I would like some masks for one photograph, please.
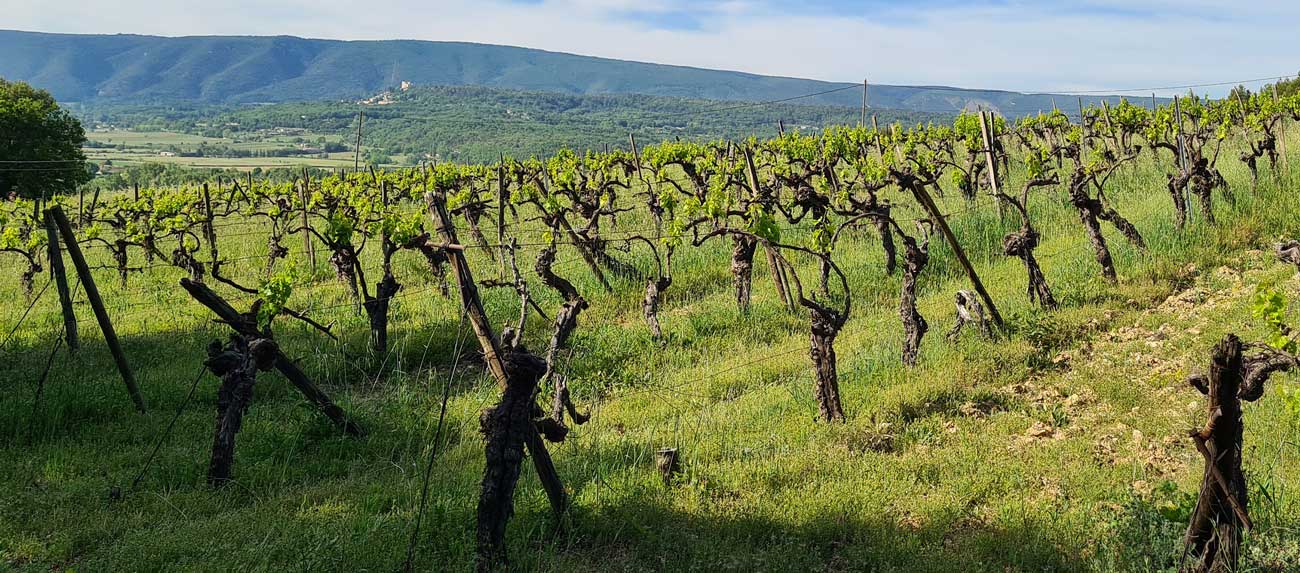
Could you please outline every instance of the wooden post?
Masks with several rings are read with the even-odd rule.
[[[1158,110],[1158,106],[1156,96],[1154,92],[1152,92],[1151,97],[1151,104],[1152,118]],[[1152,155],[1154,159],[1156,165],[1158,168],[1161,164],[1160,155],[1158,152],[1153,152]]]
[[[364,119],[364,111],[358,111],[358,123],[356,141],[354,152],[354,172],[359,171],[359,156],[361,148],[362,138],[362,126]]]
[[[1185,172],[1187,169],[1187,161],[1182,128],[1182,117],[1179,96],[1175,95],[1174,100],[1176,140],[1180,169]]]
[[[215,276],[219,271],[220,264],[218,248],[216,242],[216,234],[214,224],[214,214],[211,203],[208,185],[205,183],[202,188],[205,213],[204,238],[207,243],[210,256],[210,273]]]
[[[350,419],[342,409],[334,403],[326,394],[313,384],[309,377],[291,360],[281,352],[277,350],[274,360],[274,366],[301,394],[348,434],[355,436],[364,436],[365,432],[362,427]],[[205,285],[183,277],[179,284],[197,302],[210,310],[224,323],[245,337],[264,338],[266,335],[248,315],[240,313],[223,298]]]
[[[980,111],[980,123],[981,133],[984,145],[989,177],[990,187],[995,196],[999,195],[998,177],[996,160],[994,155],[993,136],[992,132],[993,126],[992,111]]]
[[[492,373],[504,395],[509,386],[509,379],[502,356],[501,349],[479,297],[477,289],[463,251],[448,249],[447,254],[449,264],[460,291],[463,306],[483,352],[485,362]],[[541,482],[557,517],[567,511],[567,494],[535,425],[529,421],[525,440]],[[459,244],[442,193],[425,193],[425,199],[438,236],[445,244]]]
[[[1249,136],[1246,125],[1247,119],[1245,104],[1239,91],[1234,94],[1240,109],[1240,114],[1242,123],[1241,128],[1243,140],[1248,140]]]
[[[1287,114],[1283,113],[1281,117],[1278,138],[1279,150],[1281,153],[1282,163],[1284,170],[1289,172],[1289,161],[1287,155],[1286,137],[1287,135]],[[1272,93],[1275,103],[1279,102],[1279,97],[1276,82],[1272,86]]]
[[[1081,163],[1086,162],[1086,158],[1088,146],[1089,129],[1085,114],[1081,96],[1077,98],[1080,117],[1080,123],[1081,135],[1079,159]]]
[[[125,356],[87,264],[65,215],[58,205],[49,210],[59,230],[85,290],[101,330],[129,393],[138,410],[142,413],[147,409]]]
[[[447,257],[454,277],[458,284],[465,309],[473,330],[484,352],[484,360],[496,380],[501,390],[505,390],[507,383],[507,374],[502,361],[500,345],[493,333],[491,325],[482,304],[468,264],[461,252],[448,249]],[[425,199],[430,216],[441,241],[448,244],[459,244],[454,227],[446,208],[445,198],[439,193],[430,192],[425,194]]]
[[[665,485],[670,485],[674,476],[680,471],[679,450],[676,448],[663,448],[656,451],[656,465]]]
[[[73,308],[70,291],[66,278],[66,274],[58,234],[57,226],[51,213],[47,210],[44,214],[44,221],[46,229],[51,273],[57,287],[64,324],[64,335],[70,353],[75,352],[79,347],[77,322]]]
[[[784,120],[778,119],[778,122],[779,134],[783,136],[785,133],[783,121]]]
[[[310,189],[310,178],[308,170],[304,166],[302,186],[299,190],[300,201],[302,204],[300,221],[301,223],[305,254],[309,259],[313,274],[317,269],[317,260],[313,241],[311,239],[311,234],[308,230],[310,224],[308,218],[309,208],[308,203],[311,196]]]
[[[976,272],[946,221],[926,189],[919,184],[912,187],[913,194],[934,220],[962,266],[966,272],[975,289],[980,296],[994,321],[1000,328],[1005,324],[995,304],[982,283]]]
[[[1109,111],[1109,106],[1106,100],[1102,100],[1103,117],[1106,124],[1106,127],[1109,133],[1108,135],[1115,138],[1116,145],[1118,145],[1118,134],[1116,134],[1114,128]],[[1118,154],[1123,152],[1125,150],[1111,149]],[[1110,146],[1110,142],[1107,138],[1107,145]]]
[[[498,260],[499,264],[499,276],[501,280],[505,280],[505,262],[508,255],[508,249],[505,243],[505,214],[508,197],[506,190],[507,185],[506,180],[504,158],[503,154],[499,154],[498,174],[498,191],[497,198],[498,202],[497,223],[497,239],[499,254]]]
[[[868,83],[866,79],[863,79],[863,96],[862,101],[861,116],[859,124],[859,127],[865,127],[868,104]]]
[[[784,269],[780,264],[774,248],[768,241],[763,241],[769,267],[777,292],[778,296],[788,309],[793,310],[798,306],[787,287]],[[747,146],[743,150],[747,179],[752,190],[755,195],[762,195],[759,186],[759,181],[751,150]]]
[[[646,185],[646,191],[650,198],[649,203],[653,206],[659,206],[657,189],[657,185],[653,182],[646,179],[642,167],[642,163],[640,159],[638,147],[633,133],[629,131],[629,141],[638,178]],[[662,236],[662,213],[652,213],[655,221],[655,236]]]
[[[84,189],[82,186],[78,186],[78,217],[79,227],[84,226],[86,222],[85,218],[84,199]]]
[[[872,114],[871,118],[873,133],[873,139],[877,154],[883,159],[883,151],[880,144],[880,135],[876,115]]]

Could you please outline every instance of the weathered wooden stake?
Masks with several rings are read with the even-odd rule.
[[[504,355],[485,312],[468,264],[462,251],[447,250],[448,261],[461,294],[462,304],[482,349],[485,361],[502,391],[501,401],[483,415],[482,426],[487,438],[485,452],[487,461],[478,507],[477,539],[478,543],[478,570],[490,571],[506,561],[504,539],[505,525],[513,509],[513,494],[518,477],[523,448],[527,447],[554,512],[560,518],[568,509],[568,496],[533,419],[533,413],[537,408],[534,395],[547,364],[528,352],[514,352]],[[445,197],[438,193],[426,193],[425,198],[429,213],[440,239],[446,244],[458,244],[454,227],[446,208]],[[512,364],[507,368],[506,359]]]
[[[497,245],[499,252],[499,278],[504,281],[506,277],[506,269],[505,265],[508,247],[505,243],[505,215],[507,199],[507,187],[503,154],[499,154],[498,174],[498,188],[497,199],[498,203],[497,222]]]
[[[989,178],[990,188],[995,196],[999,195],[998,177],[996,159],[994,155],[993,136],[992,132],[993,124],[992,111],[981,111],[980,116],[980,125],[982,138],[983,140]]]
[[[1286,137],[1287,133],[1287,119],[1286,114],[1283,114],[1280,121],[1280,126],[1278,138],[1279,149],[1281,153],[1283,168],[1289,172],[1289,161],[1287,155]],[[1272,94],[1276,104],[1279,100],[1276,82],[1272,86]]]
[[[665,485],[670,485],[674,476],[680,471],[679,452],[678,448],[663,448],[656,451],[656,466],[661,475]]]
[[[861,115],[859,126],[860,128],[865,126],[868,104],[868,84],[867,79],[863,79],[863,93]]]
[[[362,127],[364,120],[364,111],[358,111],[358,121],[356,143],[354,150],[354,172],[359,172],[359,159],[362,141]]]
[[[70,353],[75,353],[79,348],[77,320],[73,309],[70,291],[68,285],[56,223],[48,209],[44,214],[44,219],[47,235],[49,251],[50,269],[57,288],[64,324],[65,339]]]
[[[310,176],[306,167],[304,167],[302,185],[299,191],[300,202],[302,203],[301,216],[301,222],[304,247],[305,253],[309,259],[313,274],[317,268],[317,262],[314,244],[311,237],[311,233],[307,230],[310,224],[308,218],[309,208],[308,203],[311,196],[310,187]]]
[[[462,251],[449,249],[447,255],[453,276],[458,285],[467,315],[484,354],[484,359],[503,393],[508,389],[510,378],[504,362],[500,345],[492,330],[491,324],[482,305],[471,271]],[[534,463],[555,513],[560,516],[567,510],[568,502],[567,495],[555,471],[549,455],[541,441],[529,436],[527,441]],[[426,193],[425,198],[432,219],[440,239],[446,244],[458,244],[454,227],[447,211],[444,197],[436,193]],[[531,434],[537,434],[536,428],[530,422]]]
[[[973,286],[983,301],[985,306],[996,325],[1000,328],[1005,324],[995,304],[966,255],[964,250],[926,189],[920,185],[913,185],[912,190],[914,195],[921,204],[938,227],[971,281]]]
[[[64,240],[67,250],[86,292],[87,298],[91,305],[100,328],[129,393],[138,411],[142,413],[146,410],[145,403],[137,385],[113,327],[91,273],[74,235],[68,220],[60,207],[56,205],[49,210]]]
[[[337,426],[352,436],[365,436],[365,430],[356,423],[320,389],[309,378],[296,364],[281,352],[277,352],[273,366],[310,402],[324,413]],[[258,327],[255,316],[250,318],[247,314],[240,313],[223,298],[205,285],[183,277],[179,284],[195,301],[212,311],[220,321],[245,337],[266,338],[267,334]]]

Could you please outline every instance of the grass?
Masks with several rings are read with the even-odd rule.
[[[1209,349],[1225,332],[1260,341],[1264,332],[1248,312],[1253,285],[1270,283],[1300,297],[1294,273],[1266,252],[1273,237],[1300,233],[1300,199],[1295,174],[1249,192],[1245,169],[1227,158],[1220,163],[1238,198],[1234,205],[1218,200],[1219,225],[1175,230],[1161,168],[1147,159],[1118,173],[1108,194],[1143,233],[1152,250],[1140,253],[1107,229],[1121,277],[1118,287],[1101,281],[1080,225],[1058,189],[1034,196],[1042,266],[1063,308],[1047,314],[1028,305],[1020,261],[1001,256],[1000,237],[1014,225],[989,208],[970,210],[950,194],[943,206],[1009,324],[1009,338],[988,342],[970,333],[946,342],[954,290],[968,287],[946,246],[936,243],[921,283],[920,309],[932,325],[916,369],[899,365],[902,331],[895,308],[899,278],[886,276],[873,234],[850,235],[836,253],[854,288],[855,312],[836,343],[847,423],[815,423],[805,314],[782,311],[760,255],[752,314],[736,315],[723,242],[680,250],[661,314],[668,341],[655,344],[640,318],[640,285],[619,281],[613,294],[602,293],[575,253],[562,249],[558,269],[590,299],[566,366],[579,403],[595,415],[551,451],[575,504],[570,528],[557,534],[536,475],[526,464],[508,534],[513,564],[520,570],[553,571],[1172,571],[1202,466],[1184,432],[1204,422],[1203,398],[1181,381],[1187,372],[1207,366]],[[151,410],[135,413],[83,303],[78,306],[85,349],[55,359],[40,408],[32,409],[32,388],[60,326],[54,294],[47,293],[0,357],[0,567],[16,570],[282,570],[393,571],[401,568],[444,383],[453,389],[415,562],[423,570],[472,569],[474,514],[483,456],[477,414],[495,401],[496,389],[482,369],[454,358],[474,344],[455,301],[436,294],[415,256],[402,254],[397,266],[407,288],[394,305],[388,356],[365,354],[365,328],[321,259],[317,285],[300,289],[290,302],[338,325],[353,361],[301,325],[285,322],[276,337],[333,396],[371,430],[364,440],[342,437],[277,375],[262,376],[237,446],[234,486],[214,492],[203,484],[213,425],[215,382],[207,377],[137,490],[114,502],[109,488],[128,486],[188,390],[208,341],[226,333],[176,286],[180,271],[156,268],[120,287],[111,269],[95,274]],[[1278,376],[1264,399],[1246,407],[1246,463],[1256,530],[1247,537],[1246,563],[1251,572],[1300,569],[1300,457],[1296,425],[1274,389],[1297,386],[1294,376]],[[13,272],[0,274],[1,332],[9,332],[26,303]],[[653,467],[656,448],[680,447],[684,472],[666,487]],[[261,238],[236,237],[237,229],[222,229],[231,258],[266,252]],[[515,313],[513,296],[493,290],[484,295],[489,314],[501,323]],[[231,263],[236,276],[257,277],[261,261]],[[549,327],[535,320],[525,339],[542,347]],[[496,265],[475,252],[476,273],[492,276]],[[626,256],[647,269],[650,260],[635,252]],[[544,292],[543,307],[557,307],[555,294]]]

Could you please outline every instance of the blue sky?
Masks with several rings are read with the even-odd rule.
[[[1036,91],[1105,90],[1219,82],[1295,74],[1300,70],[1300,0],[1087,0],[1069,3],[1044,0],[511,0],[368,0],[363,5],[347,0],[254,0],[198,1],[116,0],[112,8],[87,0],[7,0],[0,28],[61,32],[99,33],[292,35],[344,39],[410,38],[506,44],[605,57],[841,81],[869,79],[872,83],[945,85]],[[1202,90],[1220,94],[1225,88]]]

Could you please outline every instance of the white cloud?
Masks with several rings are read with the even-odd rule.
[[[3,26],[21,29],[80,33],[215,34],[280,34],[351,39],[405,38],[506,44],[616,58],[832,80],[898,84],[935,84],[1028,90],[1105,89],[1228,81],[1290,73],[1300,69],[1293,33],[1300,24],[1300,3],[1275,0],[1234,4],[1230,9],[1212,0],[1094,0],[1067,9],[1025,1],[969,6],[930,3],[921,7],[843,10],[851,15],[837,16],[826,6],[811,12],[755,0],[546,0],[538,4],[487,0],[372,0],[361,7],[345,0],[292,0],[176,3],[139,0],[122,0],[110,8],[83,0],[56,2],[11,0]],[[699,12],[699,28],[651,26],[636,19],[637,12],[671,18]]]

